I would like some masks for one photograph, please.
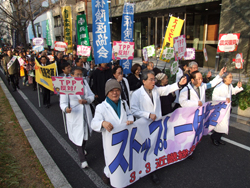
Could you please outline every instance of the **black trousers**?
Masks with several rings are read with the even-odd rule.
[[[215,131],[214,132],[211,136],[211,138],[215,140],[220,141],[223,134],[224,133],[219,133]]]
[[[50,104],[50,90],[40,85],[42,89],[43,101],[43,105],[47,105]]]
[[[14,89],[18,88],[19,82],[18,72],[17,74],[9,75],[9,78],[13,88]]]
[[[86,143],[86,142],[87,141],[83,140],[82,146],[77,146],[77,148],[79,159],[81,163],[85,161],[86,161],[85,152],[84,151]]]

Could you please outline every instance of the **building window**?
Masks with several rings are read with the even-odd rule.
[[[61,20],[60,16],[55,16],[54,19],[54,27],[61,27]]]

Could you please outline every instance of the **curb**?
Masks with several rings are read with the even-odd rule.
[[[18,105],[1,78],[0,76],[0,84],[5,94],[6,98],[7,98],[18,121],[23,130],[23,131],[27,138],[32,148],[44,169],[54,187],[59,188],[70,188],[72,187],[69,183],[56,164],[43,145],[37,136],[33,129],[29,123]]]

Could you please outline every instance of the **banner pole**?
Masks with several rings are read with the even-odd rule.
[[[41,107],[40,100],[40,91],[39,84],[37,82],[37,87],[38,97],[38,101],[39,107]]]
[[[241,81],[240,74],[240,68],[239,71],[239,81]]]
[[[65,116],[65,112],[62,111],[63,121],[65,130],[65,134],[67,134],[67,128],[66,122],[65,118],[66,120]]]
[[[169,21],[171,17],[169,14],[168,20],[166,25],[164,34],[165,34],[163,38],[162,39],[162,48],[163,46],[163,45],[166,33],[169,22]],[[165,73],[165,70],[167,62],[165,60],[165,64],[163,69],[162,70],[163,73]],[[163,49],[161,49],[161,51],[160,56],[162,55],[163,51]],[[157,62],[158,62],[158,61],[157,60]],[[157,66],[156,65],[156,67],[157,67]],[[159,58],[160,58],[160,57],[159,57]]]

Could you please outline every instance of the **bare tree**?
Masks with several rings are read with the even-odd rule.
[[[47,11],[53,8],[57,3],[56,4],[51,2],[51,0],[45,1],[47,0],[32,0],[34,1],[28,0],[5,0],[7,1],[2,1],[0,5],[0,21],[7,23],[14,29],[18,30],[19,31],[21,40],[25,47],[27,47],[26,38],[26,30],[29,24],[30,20],[32,25],[34,35],[36,38],[36,34],[34,24],[34,20],[41,15]],[[47,7],[42,7],[42,3],[47,3]]]

